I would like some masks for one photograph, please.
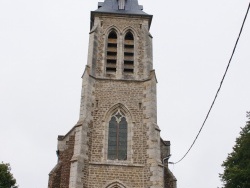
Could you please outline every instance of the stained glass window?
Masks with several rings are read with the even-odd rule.
[[[114,114],[109,122],[108,141],[108,159],[113,160],[117,160],[115,159],[122,160],[126,160],[127,158],[127,123],[126,118],[123,114],[118,111],[118,112]]]

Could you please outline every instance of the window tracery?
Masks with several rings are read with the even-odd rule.
[[[126,118],[124,114],[119,110],[112,115],[110,121],[109,120],[108,143],[108,159],[111,160],[127,160],[127,137],[128,127]]]

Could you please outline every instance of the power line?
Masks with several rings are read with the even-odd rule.
[[[239,34],[237,39],[232,53],[227,66],[219,87],[217,91],[213,101],[206,116],[204,121],[197,135],[192,144],[188,150],[182,158],[178,161],[172,164],[176,164],[180,162],[185,158],[192,148],[199,136],[207,120],[212,109],[214,105],[218,95],[222,86],[226,75],[228,70],[231,63],[231,61],[235,52],[237,45],[241,35],[242,31],[244,27],[245,22],[250,8],[250,3],[249,3],[247,11],[242,24]]]

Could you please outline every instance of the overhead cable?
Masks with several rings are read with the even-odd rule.
[[[180,162],[185,158],[192,148],[197,140],[206,122],[213,107],[220,91],[224,81],[225,77],[227,73],[233,57],[239,40],[243,29],[244,27],[245,22],[250,8],[250,3],[249,3],[246,14],[245,15],[240,31],[237,39],[232,53],[227,66],[224,74],[220,83],[220,85],[217,91],[213,101],[206,116],[204,121],[199,131],[192,144],[188,150],[185,154],[179,161],[173,163],[171,164],[176,164]]]

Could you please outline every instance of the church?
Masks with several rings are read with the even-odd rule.
[[[155,72],[153,68],[152,36],[149,32],[153,16],[144,12],[142,6],[138,4],[138,0],[105,0],[98,4],[97,10],[91,12],[87,63],[82,78],[82,87],[79,120],[67,134],[58,136],[58,162],[49,174],[48,188],[176,188],[176,179],[168,167],[168,160],[170,156],[170,141],[163,140],[160,136],[160,129],[157,123],[157,102],[156,87],[157,81]]]

